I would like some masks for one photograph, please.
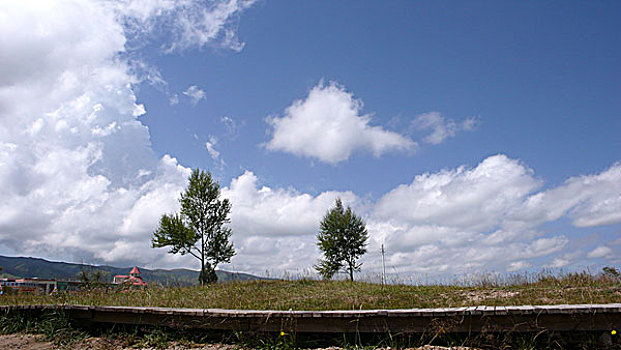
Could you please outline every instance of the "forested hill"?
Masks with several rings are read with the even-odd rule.
[[[12,278],[18,277],[25,278],[30,278],[37,277],[43,279],[63,278],[66,279],[78,279],[82,276],[84,270],[90,277],[98,273],[102,281],[111,282],[115,275],[127,275],[132,267],[125,267],[121,268],[109,266],[100,266],[60,262],[53,262],[38,258],[20,257],[12,257],[0,256],[0,266],[3,277]],[[150,270],[139,266],[143,279],[151,284],[172,285],[194,285],[198,284],[198,271],[186,269],[174,269],[170,270],[158,269]],[[253,280],[262,278],[248,274],[231,272],[219,270],[216,272],[220,281],[241,280]]]

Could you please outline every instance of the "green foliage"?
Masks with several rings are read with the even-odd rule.
[[[25,313],[21,313],[17,312],[13,313],[7,311],[3,311],[0,315],[0,334],[9,334],[21,332],[27,333],[35,331],[36,325],[35,321],[29,315]]]
[[[84,267],[81,271],[78,279],[83,283],[86,289],[106,287],[109,286],[110,277],[108,272],[104,270],[90,268]]]
[[[258,348],[258,349],[263,350],[283,350],[296,349],[295,344],[293,341],[291,336],[280,336],[265,340],[262,340]]]
[[[324,258],[318,262],[315,268],[324,278],[329,279],[342,268],[349,273],[350,280],[353,281],[353,277],[354,271],[359,271],[361,266],[357,261],[362,255],[366,253],[366,242],[368,238],[368,234],[364,223],[361,218],[357,216],[349,206],[345,209],[340,198],[336,198],[335,207],[328,210],[322,220],[317,238],[319,247],[323,254]]]
[[[621,277],[621,275],[619,271],[616,268],[607,266],[602,268],[602,272],[604,276],[611,278],[617,278]]]
[[[180,253],[181,255],[192,254],[192,249],[195,243],[199,238],[196,233],[185,224],[181,216],[177,214],[168,215],[164,214],[160,220],[160,225],[154,235],[152,242],[153,247],[170,247],[169,253],[174,254]]]
[[[150,331],[145,333],[142,337],[142,341],[139,345],[145,347],[149,347],[159,349],[167,348],[169,343],[169,339],[171,336],[171,331],[167,331],[159,327],[153,327]]]
[[[208,261],[205,264],[205,269],[201,270],[199,273],[198,279],[199,283],[203,284],[206,283],[212,283],[217,282],[218,278],[217,276],[214,268],[212,268]]]
[[[189,178],[189,185],[181,195],[180,201],[181,207],[181,214],[163,215],[160,220],[160,225],[153,235],[152,242],[152,247],[170,247],[169,253],[175,254],[179,253],[183,255],[190,254],[200,261],[201,267],[199,278],[201,285],[217,281],[215,269],[219,263],[228,262],[235,254],[231,240],[232,230],[224,225],[230,222],[228,217],[231,210],[231,205],[228,199],[219,200],[220,186],[212,177],[210,173],[195,168]]]
[[[72,324],[70,320],[63,311],[57,310],[47,310],[39,314],[34,316],[26,311],[5,311],[0,314],[0,334],[9,334],[22,332],[25,333],[34,333],[43,334],[47,340],[53,341],[57,345],[66,347],[76,343],[85,338],[86,333]]]

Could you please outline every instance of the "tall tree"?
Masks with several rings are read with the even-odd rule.
[[[181,213],[165,214],[161,217],[159,226],[153,234],[152,241],[152,247],[170,247],[169,253],[182,255],[189,254],[200,261],[201,267],[199,278],[201,285],[217,281],[216,266],[220,263],[228,263],[235,253],[231,240],[232,230],[224,225],[230,222],[229,216],[231,209],[231,205],[228,199],[220,199],[220,186],[212,177],[210,173],[195,168],[190,176],[188,186],[180,197]]]
[[[356,215],[350,207],[344,208],[341,199],[337,198],[334,207],[328,210],[320,224],[320,230],[317,236],[318,241],[317,243],[324,256],[314,268],[325,278],[330,279],[337,272],[342,269],[348,272],[351,281],[354,281],[354,272],[360,270],[361,264],[356,262],[362,255],[366,253],[366,242],[368,239],[368,234],[364,223],[362,219]]]

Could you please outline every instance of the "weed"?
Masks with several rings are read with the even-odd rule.
[[[295,342],[295,338],[293,334],[282,331],[279,334],[267,336],[258,340],[258,349],[265,350],[287,350],[296,349]]]
[[[5,334],[20,333],[34,333],[43,334],[45,338],[53,342],[58,345],[65,346],[73,344],[85,338],[86,333],[71,323],[69,318],[62,311],[54,310],[46,310],[37,315],[33,315],[29,313],[17,311],[5,312],[0,316],[0,333]]]
[[[160,327],[152,327],[149,331],[144,334],[142,338],[142,342],[139,343],[140,346],[147,347],[154,347],[158,349],[167,347],[169,340],[171,331],[166,331]]]
[[[22,332],[26,333],[30,333],[34,331],[36,327],[36,324],[32,318],[28,316],[28,314],[21,312],[14,312],[4,311],[0,316],[0,334],[9,334]]]

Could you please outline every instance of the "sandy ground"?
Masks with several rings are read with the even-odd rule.
[[[51,342],[45,340],[43,336],[39,335],[23,334],[13,334],[9,335],[0,335],[0,349],[21,349],[45,350],[68,349],[101,350],[120,350],[139,349],[148,350],[155,349],[148,347],[138,348],[134,346],[128,347],[124,346],[121,342],[113,339],[103,338],[88,338],[77,344],[66,347],[60,347]],[[171,350],[193,349],[198,350],[237,350],[244,349],[236,345],[214,344],[193,344],[191,345],[170,343],[166,349]],[[473,348],[458,347],[451,348],[432,346],[424,346],[413,350],[477,350]],[[341,350],[340,348],[334,347],[324,349],[327,350]]]
[[[55,347],[50,343],[43,340],[41,336],[30,335],[14,334],[9,335],[0,335],[0,348],[7,349],[29,349],[44,350],[55,349]]]

